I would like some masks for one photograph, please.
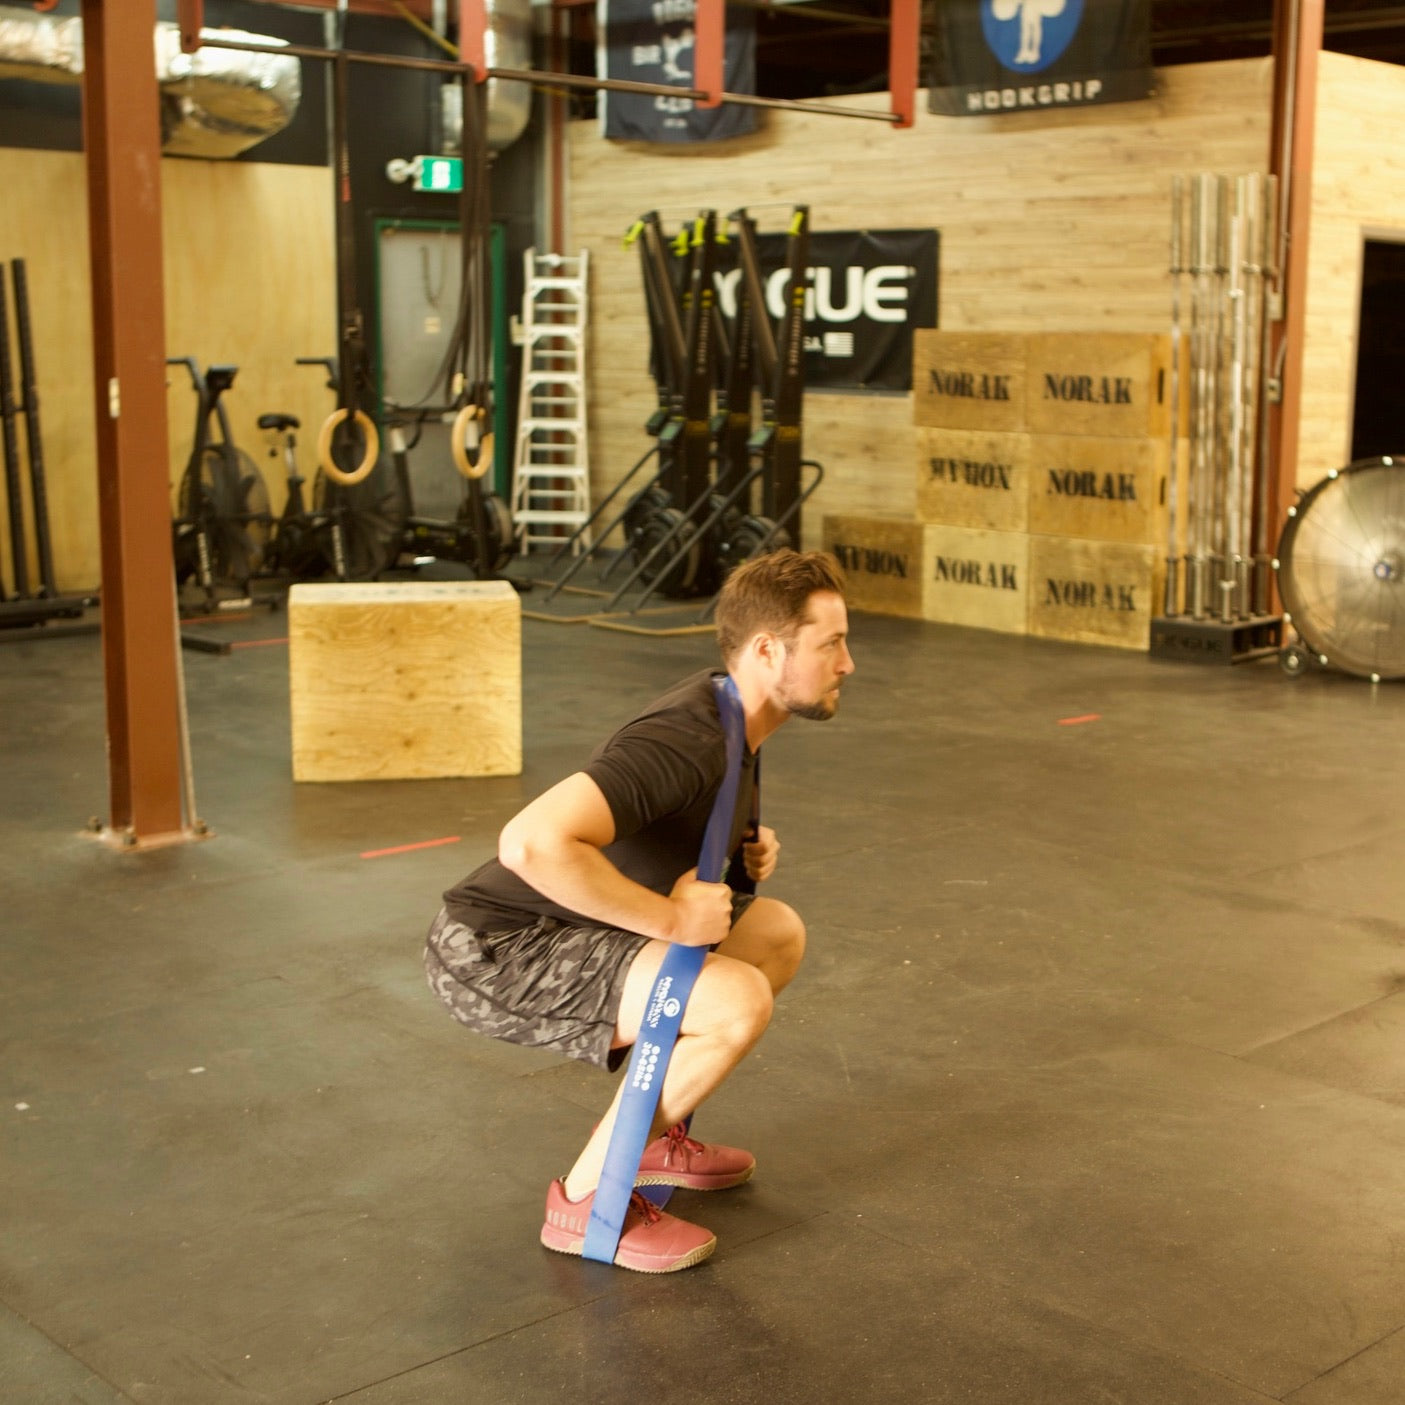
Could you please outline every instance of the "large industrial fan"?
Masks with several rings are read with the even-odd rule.
[[[1376,681],[1405,677],[1405,465],[1387,457],[1360,461],[1330,473],[1290,509],[1275,561],[1281,597],[1299,640],[1282,648],[1279,659],[1286,673],[1297,676],[1312,665],[1329,666]]]

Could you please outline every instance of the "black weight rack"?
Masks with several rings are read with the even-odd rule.
[[[13,289],[19,358],[18,397],[12,357],[6,266],[0,262],[0,437],[3,453],[10,564],[9,585],[0,577],[0,643],[96,632],[98,622],[84,620],[85,611],[97,602],[94,596],[63,594],[57,588],[53,560],[25,262],[17,258],[8,265],[9,282]],[[21,438],[28,459],[29,499],[27,514],[21,466]],[[29,541],[31,513],[37,580],[31,583]]]

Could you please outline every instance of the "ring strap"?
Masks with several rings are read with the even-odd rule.
[[[619,1108],[587,1227],[583,1250],[584,1258],[613,1263],[641,1160],[689,995],[708,953],[708,947],[671,944],[656,977],[629,1062]],[[706,826],[698,867],[698,881],[717,883],[723,880],[745,749],[745,716],[735,683],[728,675],[712,678],[726,743],[726,769]]]

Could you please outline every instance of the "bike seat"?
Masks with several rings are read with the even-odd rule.
[[[288,414],[278,413],[269,413],[258,416],[257,424],[260,429],[268,430],[285,431],[300,428],[300,420],[296,417]]]

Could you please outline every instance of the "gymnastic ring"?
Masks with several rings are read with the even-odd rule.
[[[342,486],[353,486],[368,477],[375,465],[379,454],[379,439],[376,427],[370,417],[360,410],[350,412],[343,408],[334,411],[323,424],[319,433],[317,451],[319,465],[328,478]],[[334,431],[350,414],[361,429],[365,440],[365,451],[361,463],[351,472],[345,471],[335,463],[331,450]]]
[[[485,410],[471,402],[460,410],[455,420],[451,434],[451,453],[456,467],[463,477],[470,480],[477,480],[486,474],[493,461],[494,435],[490,430],[480,437],[478,448],[478,460],[476,464],[469,462],[464,441],[468,424],[474,419],[486,419]]]

